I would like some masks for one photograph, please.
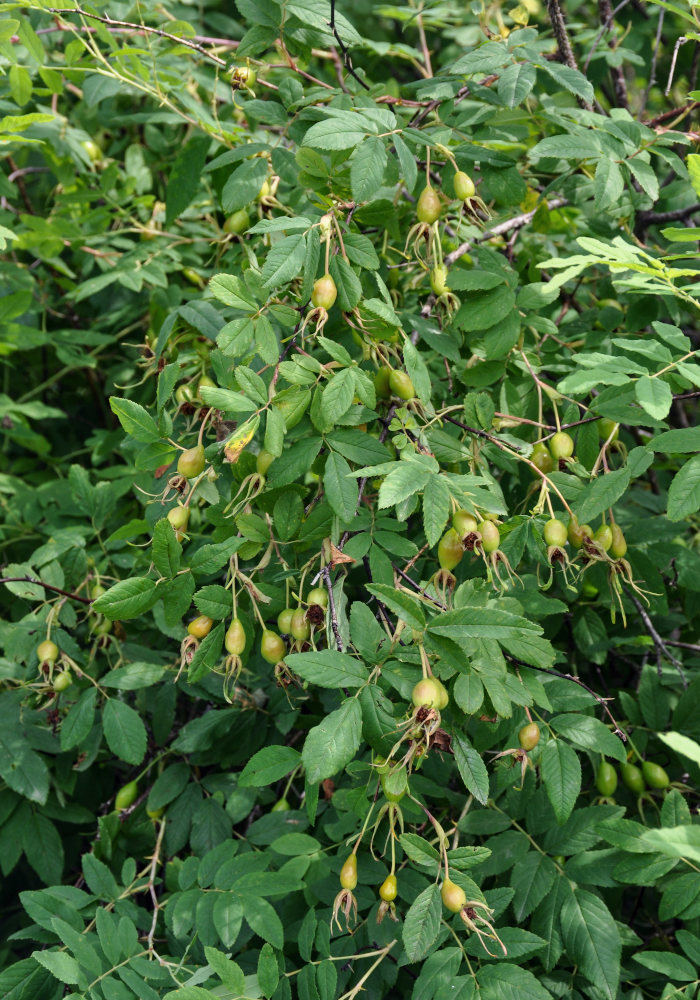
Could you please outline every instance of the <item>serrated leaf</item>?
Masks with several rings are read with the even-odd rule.
[[[616,1000],[620,974],[621,943],[618,928],[611,914],[603,901],[588,891],[576,888],[571,896],[563,904],[561,914],[561,932],[569,957],[578,965],[581,972],[609,1000]]]
[[[334,375],[326,384],[323,390],[321,408],[324,417],[329,423],[334,424],[345,414],[352,404],[355,391],[355,380],[351,369],[346,368]]]
[[[239,776],[238,785],[242,787],[262,787],[275,782],[286,776],[297,767],[301,760],[301,756],[298,751],[291,747],[281,745],[264,747],[250,759]]]
[[[367,591],[379,599],[394,614],[406,623],[409,627],[421,630],[425,627],[425,616],[423,608],[418,600],[410,595],[384,584],[368,584],[366,587]]]
[[[437,885],[431,885],[418,896],[409,909],[405,917],[402,934],[405,951],[410,962],[419,962],[428,955],[439,933],[442,905],[440,890]]]
[[[387,153],[384,141],[375,136],[368,136],[358,147],[353,155],[351,165],[351,185],[353,197],[357,203],[361,203],[371,198],[381,187],[387,160]]]
[[[680,521],[690,516],[700,509],[700,455],[696,455],[684,464],[676,474],[668,490],[667,517],[672,521]]]
[[[360,659],[339,651],[327,649],[323,650],[289,654],[285,657],[285,661],[292,671],[310,683],[325,688],[337,690],[341,688],[358,688],[367,682],[369,675],[367,668]]]
[[[273,245],[266,258],[262,270],[261,276],[264,287],[268,288],[279,287],[294,278],[299,274],[305,258],[306,250],[306,240],[304,234],[289,235]]]
[[[468,791],[483,805],[487,803],[489,791],[489,779],[486,767],[480,755],[472,746],[464,735],[456,731],[453,736],[452,746],[457,766],[463,781]]]
[[[581,714],[568,713],[556,716],[552,719],[550,724],[555,731],[580,748],[592,750],[613,758],[622,763],[626,760],[626,754],[625,747],[620,738],[614,735],[599,719]]]
[[[574,511],[580,523],[588,523],[604,511],[613,506],[626,491],[630,483],[631,475],[629,468],[625,467],[597,477],[584,489],[574,504]]]
[[[93,611],[104,615],[111,620],[125,620],[138,617],[153,606],[159,598],[155,582],[149,578],[143,577],[132,577],[120,581],[113,586],[93,602],[92,607]]]
[[[446,526],[449,517],[451,504],[449,488],[446,479],[440,475],[433,475],[426,484],[423,494],[423,524],[427,542],[432,547],[437,544]]]
[[[115,397],[110,397],[110,406],[126,433],[141,443],[152,443],[160,440],[160,435],[155,421],[141,405],[131,400]]]
[[[110,749],[119,759],[134,765],[141,763],[146,752],[147,738],[145,727],[138,713],[128,705],[116,699],[112,698],[106,702],[102,714],[105,739]]]
[[[166,224],[167,226],[185,210],[198,192],[201,182],[202,171],[206,160],[207,152],[211,143],[211,138],[205,135],[195,135],[181,149],[171,169],[166,190]]]
[[[663,420],[668,415],[673,399],[670,385],[661,379],[648,376],[641,376],[635,383],[635,397],[644,410],[656,420]]]
[[[220,301],[233,308],[248,312],[253,311],[258,307],[254,298],[241,278],[227,274],[216,274],[208,281],[208,290]]]
[[[311,729],[306,739],[302,753],[302,759],[308,783],[316,784],[335,775],[352,760],[360,745],[362,720],[361,706],[357,699],[352,698],[346,700],[337,711],[332,712],[318,725]]]
[[[177,541],[173,527],[167,518],[163,518],[156,523],[153,533],[152,548],[152,557],[155,568],[161,577],[171,578],[176,575],[180,567],[180,561],[182,550],[181,544]]]
[[[543,783],[558,823],[563,824],[572,812],[581,789],[581,767],[577,753],[561,740],[549,740],[542,751],[540,762]]]

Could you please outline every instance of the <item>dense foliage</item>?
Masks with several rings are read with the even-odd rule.
[[[158,4],[148,1],[62,9],[6,2],[0,6],[0,178],[2,614],[0,621],[0,995],[8,1000],[206,998],[540,1000],[696,997],[700,962],[700,645],[700,430],[693,425],[700,388],[697,262],[700,156],[693,152],[698,58],[695,9],[669,3],[540,4],[385,3],[282,0]]]

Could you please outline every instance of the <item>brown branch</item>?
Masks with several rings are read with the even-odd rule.
[[[77,594],[72,593],[52,585],[47,584],[40,580],[25,575],[25,577],[20,577],[0,578],[0,583],[19,582],[24,582],[36,585],[45,589],[62,595],[68,598],[87,604],[91,604],[93,599],[83,597]]]
[[[444,263],[449,268],[475,245],[502,235],[512,230],[521,228],[531,222],[540,206],[498,224],[475,239],[463,243],[453,251],[445,256]],[[568,201],[564,198],[555,198],[545,204],[549,210],[567,205]]]
[[[112,19],[109,15],[101,16],[86,11],[79,7],[73,8],[50,8],[44,8],[47,12],[59,15],[75,14],[95,20],[109,27],[122,28],[156,35],[160,37],[167,38],[179,44],[197,51],[221,66],[226,66],[226,61],[215,55],[197,42],[177,36],[165,31],[142,24]]]
[[[331,625],[336,644],[338,651],[342,652],[344,647],[340,634],[333,592],[332,582],[330,576],[330,569],[327,565],[321,572],[323,578],[326,585],[329,601],[329,612],[331,619]]]
[[[610,69],[615,97],[616,105],[629,110],[629,103],[626,83],[622,66],[617,66],[611,65]],[[610,0],[598,0],[598,6],[603,24],[612,25],[613,19],[613,14]],[[615,46],[614,41],[608,40],[608,47],[614,50]]]
[[[687,688],[688,683],[683,666],[679,660],[672,654],[654,626],[648,614],[640,601],[628,588],[624,587],[626,594],[634,605],[643,622],[645,628],[653,642],[657,661],[657,672],[660,677],[662,673],[661,661],[663,657],[675,667],[681,678],[683,689]]]
[[[330,19],[329,26],[334,36],[343,55],[343,60],[345,67],[350,74],[364,89],[369,91],[371,89],[367,83],[358,76],[353,67],[348,49],[338,33],[335,23],[335,0],[330,0]]]
[[[588,685],[575,675],[565,673],[549,668],[540,667],[526,663],[506,654],[507,659],[512,662],[523,668],[536,670],[574,683],[580,686],[588,692],[601,706],[610,719],[614,727],[614,735],[617,735],[623,743],[627,742],[627,736],[615,719],[607,705],[608,700],[600,696]]]

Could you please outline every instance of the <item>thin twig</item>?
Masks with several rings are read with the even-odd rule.
[[[678,53],[681,46],[689,40],[686,36],[680,36],[676,41],[673,52],[667,86],[663,96],[668,96],[670,92],[673,80]]]
[[[24,582],[37,585],[45,589],[62,595],[68,598],[87,604],[91,604],[93,599],[83,597],[79,595],[48,584],[40,580],[28,576],[22,577],[0,578],[0,583],[20,582]]]
[[[588,68],[592,57],[602,37],[610,28],[616,16],[631,0],[622,0],[611,13],[609,21],[606,21],[601,27],[586,58],[583,68],[584,74],[587,74]]]
[[[344,647],[340,634],[333,592],[332,582],[330,576],[330,569],[327,565],[323,569],[321,574],[324,580],[328,594],[329,602],[329,610],[331,621],[331,625],[338,651],[342,652]]]
[[[60,15],[75,14],[95,20],[105,25],[145,32],[169,39],[180,45],[193,49],[221,66],[226,66],[226,61],[215,55],[197,42],[174,35],[161,29],[155,28],[142,24],[112,19],[108,15],[102,16],[88,12],[79,7],[73,8],[50,8],[44,8],[48,12]]]
[[[154,907],[152,921],[147,940],[149,954],[153,953],[153,945],[157,923],[158,912],[160,908],[157,895],[155,889],[155,878],[160,856],[160,852],[165,831],[166,826],[165,819],[161,820],[150,868],[148,887],[152,902]]]
[[[610,69],[617,106],[629,110],[629,103],[625,78],[623,69],[621,65],[611,65]],[[610,0],[598,0],[599,11],[604,24],[612,25],[613,19],[613,14]],[[615,46],[614,40],[608,40],[608,47],[614,50]]]
[[[674,666],[680,675],[684,690],[688,685],[686,675],[682,664],[670,651],[654,626],[646,610],[639,600],[628,588],[624,587],[626,594],[634,605],[644,625],[654,644],[657,661],[657,672],[660,677],[662,673],[661,661],[663,657]]]
[[[529,664],[519,660],[506,654],[508,660],[524,668],[536,670],[574,683],[580,686],[588,692],[601,706],[610,719],[614,727],[614,735],[618,736],[624,744],[627,740],[627,735],[617,722],[607,705],[608,700],[600,696],[588,685],[575,675],[565,673],[549,668],[540,667]]]
[[[429,595],[420,587],[421,586],[399,567],[394,562],[392,564],[393,569],[405,580],[423,597],[444,611],[448,610],[447,606]]]
[[[648,82],[644,92],[639,112],[637,117],[641,119],[646,108],[650,92],[656,81],[656,70],[659,50],[660,46],[664,20],[665,11],[662,7],[659,13],[659,17],[650,67]]]
[[[365,81],[357,74],[352,66],[350,55],[346,46],[339,34],[335,24],[335,0],[330,0],[330,19],[329,26],[334,36],[343,55],[343,60],[345,67],[350,74],[364,89],[369,91],[371,89]]]
[[[502,235],[514,229],[518,229],[531,222],[540,206],[534,209],[521,214],[496,225],[475,239],[466,241],[444,257],[444,265],[449,268],[475,245]],[[555,198],[545,204],[549,210],[567,205],[568,201],[564,198]]]

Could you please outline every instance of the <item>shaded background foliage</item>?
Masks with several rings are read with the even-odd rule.
[[[0,763],[1,993],[9,998],[263,997],[446,996],[499,998],[695,996],[700,955],[700,837],[697,826],[700,435],[694,425],[698,390],[696,256],[700,160],[694,152],[698,61],[693,7],[629,3],[622,7],[525,3],[515,7],[357,3],[332,15],[325,2],[238,1],[237,5],[101,5],[60,14],[43,5],[3,4],[0,202],[2,361]],[[501,550],[524,584],[488,580],[505,565],[459,548],[454,592],[436,577],[439,544],[455,507],[499,517]],[[551,513],[597,524],[611,507],[630,547],[612,560],[595,547],[578,553],[568,586],[543,534]],[[296,593],[310,609],[314,649],[288,640],[281,685],[259,642]],[[329,929],[342,866],[372,807],[384,811],[371,854],[369,830],[358,849],[357,927]],[[207,451],[185,530],[167,519],[193,487],[171,482],[179,447],[195,448],[200,432]],[[428,754],[420,730],[436,720],[410,700],[426,660],[450,692]],[[336,214],[327,245],[338,297],[321,332],[308,301],[324,265],[327,213]],[[467,894],[485,940],[440,903],[445,856],[451,877]],[[412,228],[427,176],[441,193],[441,218],[429,236]],[[575,460],[557,464],[535,445],[565,425],[575,439]],[[421,760],[380,773],[408,719]],[[224,666],[233,579],[246,645]],[[399,923],[375,919],[395,858]],[[312,581],[323,567],[332,610],[307,601]],[[471,175],[481,203],[456,199],[455,171]],[[208,635],[179,652],[195,614],[211,619]],[[518,734],[531,717],[541,735],[524,760]],[[61,654],[40,664],[36,648],[49,631]],[[387,364],[411,378],[387,387],[374,373]]]

